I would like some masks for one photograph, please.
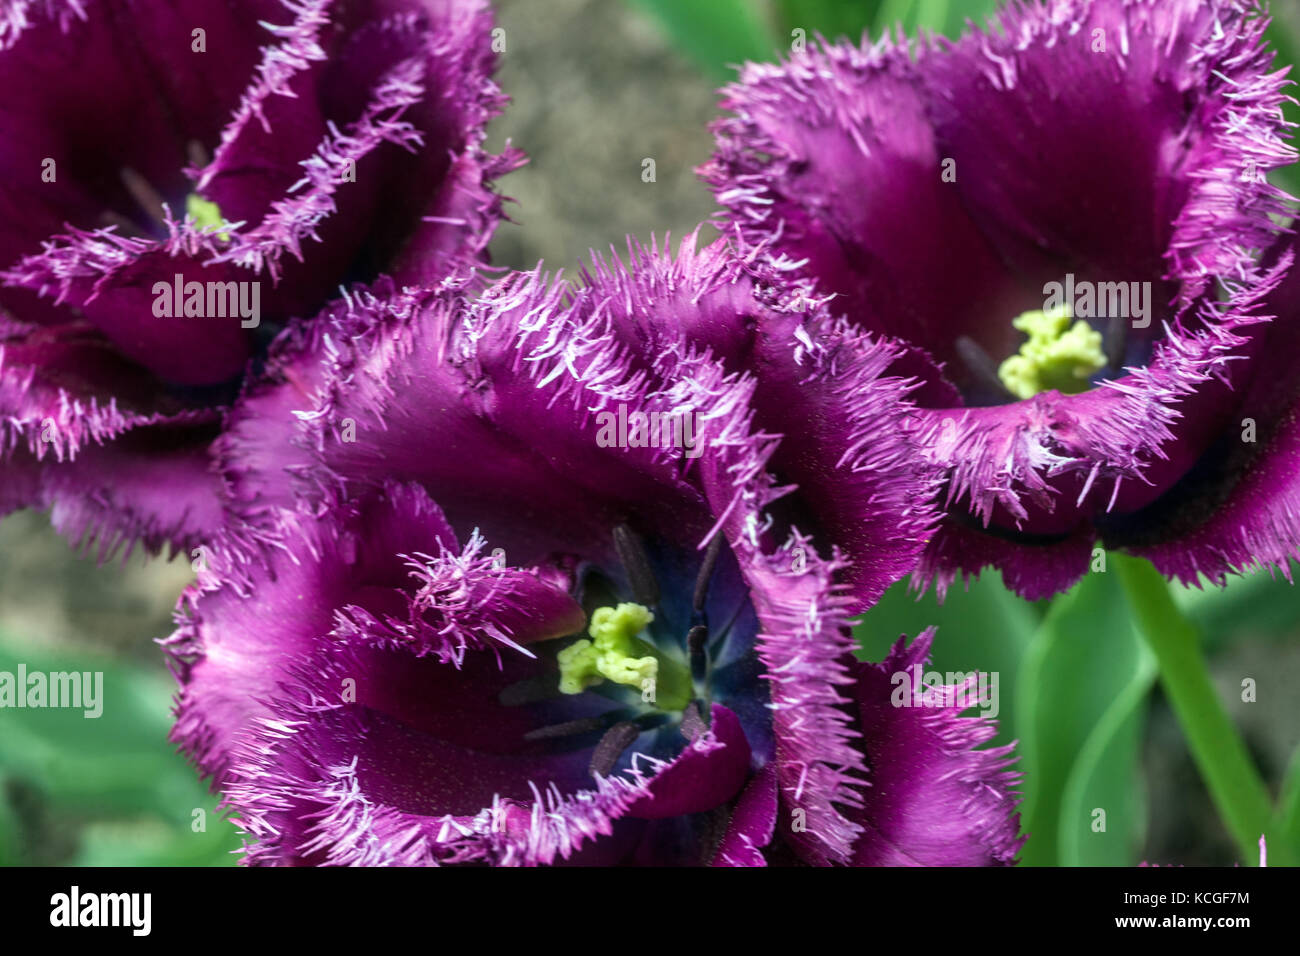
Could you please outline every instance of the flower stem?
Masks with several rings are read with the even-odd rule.
[[[1282,786],[1274,829],[1279,835],[1287,852],[1294,853],[1300,849],[1300,749],[1293,757]]]
[[[1174,604],[1166,580],[1148,561],[1113,552],[1108,556],[1119,575],[1139,630],[1158,659],[1161,683],[1182,729],[1194,759],[1222,820],[1236,843],[1243,864],[1258,865],[1259,837],[1272,828],[1273,813],[1270,795],[1213,686],[1199,645],[1197,629]],[[1291,856],[1280,840],[1269,840],[1270,857],[1278,863]]]

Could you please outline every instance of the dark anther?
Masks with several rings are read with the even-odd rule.
[[[619,712],[611,714],[604,714],[546,726],[532,730],[524,734],[524,739],[530,741],[574,736],[593,732],[607,727],[619,716]]]
[[[191,165],[198,169],[201,169],[209,165],[212,158],[202,143],[196,139],[191,139],[186,145],[187,157]]]
[[[708,638],[708,628],[703,625],[697,625],[690,629],[687,636],[687,647],[692,678],[698,681],[705,679],[707,668],[707,661],[706,646]]]
[[[708,729],[708,724],[703,715],[703,711],[699,701],[693,701],[683,710],[681,722],[681,732],[688,740],[693,741]]]
[[[504,687],[498,694],[498,701],[502,706],[515,707],[555,698],[561,695],[553,675],[541,675],[522,680]]]
[[[693,600],[693,607],[696,612],[702,612],[704,608],[709,586],[721,548],[723,532],[719,531],[711,540],[708,545],[694,585]]]
[[[615,546],[619,558],[627,572],[635,600],[648,607],[655,607],[659,601],[659,589],[643,544],[638,535],[625,525],[619,525],[614,528],[613,534]]]
[[[998,374],[998,367],[984,349],[970,337],[963,335],[956,338],[955,345],[957,353],[978,384],[1008,401],[1016,401],[1017,397],[1004,384]]]
[[[152,220],[161,225],[165,224],[164,200],[150,182],[142,175],[130,167],[123,167],[120,171],[120,177],[124,187],[143,212],[147,213]]]
[[[638,725],[630,721],[623,721],[616,724],[605,733],[594,749],[589,769],[592,774],[603,777],[608,776],[617,764],[624,751],[635,741],[642,731]]]
[[[1110,317],[1104,339],[1105,352],[1110,368],[1117,371],[1121,369],[1125,356],[1127,341],[1128,321],[1121,316],[1115,315]]]

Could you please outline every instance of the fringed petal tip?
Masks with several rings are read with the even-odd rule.
[[[502,866],[534,866],[598,860],[627,849],[627,840],[613,838],[621,820],[634,839],[639,821],[668,815],[686,794],[688,811],[700,800],[699,778],[714,789],[718,759],[744,774],[749,752],[733,714],[715,706],[714,725],[668,761],[635,754],[628,768],[572,788],[550,781],[512,780],[512,788],[528,796],[504,797],[498,792],[478,812],[455,812],[439,806],[430,789],[422,793],[420,775],[432,769],[417,760],[393,763],[382,751],[409,743],[406,734],[367,708],[338,700],[337,688],[348,676],[368,669],[353,645],[332,644],[309,662],[302,660],[276,696],[268,714],[252,722],[236,746],[222,805],[248,837],[244,862],[253,865],[433,865],[475,863]],[[719,798],[725,802],[740,785],[732,781]]]
[[[854,865],[1012,865],[1026,837],[1019,835],[1018,793],[1014,789],[1020,776],[1007,769],[1014,761],[1013,746],[984,747],[997,733],[996,721],[986,716],[960,716],[968,708],[998,706],[988,675],[960,674],[956,684],[943,684],[944,676],[921,673],[928,660],[934,630],[926,630],[907,648],[902,638],[882,664],[856,664],[854,695],[869,769],[869,784],[858,807],[849,816],[864,830],[853,852]]]
[[[382,640],[407,649],[419,657],[429,655],[459,668],[470,651],[500,654],[504,648],[533,657],[526,644],[580,632],[587,620],[581,608],[569,595],[544,582],[535,571],[504,567],[504,551],[489,551],[484,537],[474,533],[459,552],[443,543],[439,554],[402,555],[408,564],[414,593],[408,596],[405,616],[377,614],[352,604],[339,610],[333,636],[341,641]]]
[[[858,745],[860,734],[846,710],[853,678],[849,661],[854,644],[849,627],[854,599],[835,581],[840,564],[839,558],[821,559],[806,539],[796,536],[771,556],[754,556],[755,564],[746,570],[761,628],[757,650],[769,684],[777,746],[775,765],[783,813],[792,826],[784,836],[801,859],[814,864],[849,863],[862,830],[852,811],[861,805],[867,770]]]
[[[912,573],[908,587],[920,597],[932,586],[940,603],[944,601],[949,590],[959,579],[964,588],[986,568],[999,570],[1005,586],[1026,601],[1043,600],[1068,590],[1081,579],[1097,556],[1095,531],[1086,525],[1068,534],[1032,543],[1007,540],[956,521],[947,521],[938,529]]]
[[[814,863],[847,862],[861,829],[846,816],[844,808],[859,805],[865,770],[842,690],[853,682],[846,663],[853,646],[849,625],[855,600],[842,575],[846,565],[839,552],[825,559],[810,539],[792,528],[784,544],[774,548],[770,543],[773,521],[767,508],[789,491],[776,485],[766,466],[778,441],[752,429],[748,398],[752,379],[730,386],[745,399],[728,403],[729,417],[720,421],[710,452],[702,458],[700,476],[713,509],[722,516],[718,533],[724,533],[739,561],[759,623],[757,646],[769,692],[776,746],[774,770],[783,812],[797,813],[800,823],[787,837],[801,858]]]
[[[355,60],[362,75],[375,66],[373,49],[399,55],[376,75],[362,111],[343,128],[333,122],[310,156],[300,161],[302,177],[250,230],[232,227],[226,248],[214,258],[278,276],[285,253],[301,261],[305,239],[320,239],[319,227],[347,201],[349,184],[378,171],[367,161],[387,143],[409,154],[399,162],[388,152],[388,178],[413,187],[415,177],[427,199],[398,211],[409,232],[397,244],[380,237],[373,241],[397,248],[386,271],[403,282],[433,282],[460,267],[479,262],[498,222],[503,218],[502,199],[492,188],[495,180],[525,163],[523,153],[509,146],[498,156],[485,151],[486,126],[508,102],[491,79],[496,63],[492,14],[479,0],[462,0],[435,8],[418,4],[368,24],[338,56]],[[243,138],[264,136],[268,106],[285,93],[296,72],[329,58],[327,4],[306,4],[293,27],[279,32],[286,44],[269,50],[224,135],[213,162],[199,173],[199,190],[218,183],[227,172],[236,173],[248,147]],[[398,209],[410,192],[381,197]]]
[[[289,510],[276,510],[262,526],[228,522],[203,542],[193,562],[198,578],[179,598],[173,635],[161,641],[179,685],[172,737],[204,773],[221,782],[229,770],[231,746],[241,726],[263,712],[284,674],[275,666],[264,666],[271,648],[284,665],[330,640],[333,629],[342,624],[337,613],[357,603],[359,593],[379,600],[382,608],[403,607],[413,573],[405,556],[455,546],[455,537],[440,511],[421,489],[391,482],[363,500],[333,499],[318,518]]]
[[[1236,448],[1227,457],[1227,476],[1214,471],[1203,486],[1191,479],[1171,490],[1169,509],[1152,508],[1148,524],[1105,523],[1100,527],[1106,544],[1148,558],[1162,574],[1191,587],[1207,582],[1222,587],[1230,574],[1247,574],[1266,570],[1292,581],[1292,560],[1300,560],[1300,428],[1295,427],[1297,411],[1294,407],[1271,424],[1257,452],[1231,434],[1225,443]],[[1195,505],[1202,500],[1214,501],[1215,507],[1208,515]],[[1246,466],[1235,466],[1238,455],[1249,457]],[[1187,505],[1186,513],[1177,506],[1180,502]]]
[[[837,542],[845,552],[845,572],[863,609],[910,570],[940,518],[933,501],[939,480],[912,440],[910,395],[918,381],[897,371],[905,350],[831,316],[824,298],[768,258],[763,247],[746,247],[742,235],[727,236],[700,250],[692,233],[682,241],[676,255],[652,242],[648,248],[629,239],[628,261],[595,257],[577,292],[575,313],[600,320],[596,333],[626,349],[633,361],[658,371],[671,361],[697,366],[710,359],[741,379],[745,405],[753,410],[753,427],[777,442],[764,466],[784,484],[798,488],[804,505],[814,513],[815,534]],[[731,387],[721,378],[709,390],[721,395]]]
[[[134,426],[105,443],[85,445],[74,458],[60,460],[52,453],[41,459],[23,449],[12,451],[0,464],[0,478],[7,486],[7,510],[20,507],[49,511],[52,527],[78,551],[103,563],[119,558],[124,562],[138,550],[148,555],[166,554],[169,560],[203,546],[225,519],[219,504],[219,487],[208,448],[216,433],[216,424],[203,414],[186,420]]]
[[[358,710],[306,690],[347,673],[345,652],[334,652],[302,676],[299,691],[278,696],[274,714],[258,721],[240,744],[223,805],[246,836],[245,865],[424,866],[470,863],[500,866],[537,866],[568,862],[614,832],[614,823],[649,792],[647,774],[635,768],[624,776],[598,777],[590,788],[567,793],[548,783],[528,783],[532,800],[496,798],[476,814],[441,813],[434,805],[422,810],[404,809],[380,794],[402,783],[379,777],[366,740],[375,733]]]
[[[63,31],[74,18],[85,20],[86,0],[5,0],[0,5],[0,52],[10,48],[23,32],[43,21],[55,22]]]

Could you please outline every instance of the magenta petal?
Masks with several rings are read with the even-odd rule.
[[[327,641],[335,623],[335,614],[363,588],[400,589],[410,578],[399,555],[438,549],[441,544],[454,545],[455,539],[438,509],[422,496],[394,485],[382,498],[342,511],[321,526],[283,512],[274,549],[265,558],[248,552],[242,541],[215,539],[205,551],[206,570],[182,599],[178,631],[167,641],[183,680],[174,738],[183,745],[205,772],[221,775],[229,764],[231,748],[242,727],[265,710],[265,704],[297,654],[309,654]],[[365,530],[383,537],[372,543],[365,542]]]
[[[1023,296],[953,189],[940,175],[940,162],[950,154],[932,129],[918,71],[906,48],[886,45],[866,50],[840,43],[780,65],[746,64],[737,83],[727,87],[722,106],[734,114],[714,124],[718,153],[700,172],[746,241],[815,280],[822,292],[836,294],[832,309],[871,331],[903,337],[946,361],[954,359],[953,343],[959,334],[969,334],[992,352],[1011,349],[1015,334],[1008,324],[994,330],[985,319],[990,308],[1014,309]]]
[[[95,552],[101,561],[120,552],[125,559],[137,543],[153,554],[168,549],[190,555],[217,535],[225,520],[220,504],[218,479],[208,452],[215,427],[202,421],[142,427],[118,436],[110,443],[85,449],[71,462],[44,461],[41,470],[42,505],[50,508],[52,526],[63,536]]]
[[[907,399],[916,382],[895,372],[904,350],[830,316],[825,306],[799,286],[783,289],[784,275],[759,269],[724,240],[697,250],[693,234],[682,242],[676,254],[630,243],[630,263],[597,259],[586,275],[577,314],[592,312],[611,322],[610,332],[637,368],[655,369],[665,349],[709,350],[730,371],[753,378],[754,427],[779,439],[766,463],[773,476],[798,490],[802,510],[797,519],[813,538],[834,540],[845,552],[844,574],[863,608],[911,570],[938,517],[928,501],[932,475],[910,438],[913,409]]]
[[[1067,535],[1048,537],[1032,542],[1008,540],[956,522],[945,522],[936,532],[918,563],[912,584],[920,592],[933,585],[940,602],[959,577],[965,586],[987,566],[1000,570],[1003,584],[1025,600],[1034,601],[1045,599],[1068,590],[1088,572],[1094,554],[1095,532],[1090,526],[1084,526]]]
[[[978,749],[996,734],[996,722],[985,717],[960,717],[964,706],[957,687],[941,687],[932,700],[913,695],[915,672],[928,663],[933,631],[926,631],[907,648],[901,638],[882,664],[858,664],[853,692],[869,768],[870,787],[864,791],[862,805],[848,813],[863,829],[853,854],[853,865],[940,865],[977,866],[1013,863],[1024,838],[1018,836],[1019,814],[1015,812],[1017,776],[1005,769],[1013,762],[1011,746]],[[973,686],[959,689],[974,694]]]
[[[753,777],[738,799],[731,815],[727,829],[712,861],[712,866],[735,866],[750,867],[767,865],[761,849],[771,842],[775,829],[778,807],[776,772],[770,763]]]
[[[734,713],[723,705],[713,704],[709,727],[688,743],[680,754],[656,773],[647,786],[647,793],[629,805],[626,812],[631,816],[649,819],[658,819],[709,810],[724,804],[739,792],[749,774],[751,751],[739,721]]]

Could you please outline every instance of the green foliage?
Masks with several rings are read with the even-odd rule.
[[[707,71],[714,81],[727,81],[735,77],[732,67],[747,61],[772,60],[779,43],[757,5],[746,0],[628,0],[635,6],[652,16],[677,48]]]
[[[953,587],[943,604],[939,604],[932,590],[918,601],[903,581],[893,587],[864,615],[855,630],[863,659],[881,661],[899,636],[913,638],[928,626],[937,627],[932,664],[934,670],[952,672],[978,670],[999,675],[1000,729],[994,744],[1011,743],[1015,734],[1012,717],[1021,662],[1039,620],[1035,609],[1002,586],[995,575],[987,575],[971,583],[969,590]]]
[[[1022,826],[1030,836],[1021,859],[1029,865],[1131,865],[1142,832],[1144,812],[1139,800],[1138,751],[1144,701],[1156,678],[1153,658],[1131,626],[1122,588],[1112,575],[1093,573],[1054,603],[1027,652],[1018,689],[1016,716],[1025,778]],[[1094,810],[1105,812],[1105,832],[1093,831]]]
[[[646,12],[656,21],[674,46],[708,73],[716,83],[734,78],[733,67],[747,61],[773,61],[790,50],[797,30],[802,30],[805,42],[812,42],[818,34],[832,40],[844,36],[856,41],[866,32],[873,38],[899,25],[911,36],[921,29],[953,36],[961,31],[967,18],[982,22],[995,8],[994,0],[776,0],[772,5],[751,0],[628,0],[632,5]]]
[[[1244,576],[1231,576],[1223,589],[1211,585],[1201,588],[1173,586],[1174,600],[1182,612],[1197,622],[1206,637],[1206,647],[1211,652],[1244,641],[1262,641],[1272,643],[1293,642],[1300,638],[1300,588],[1277,573],[1259,572]]]
[[[908,35],[915,35],[919,29],[953,37],[961,31],[967,18],[981,23],[995,8],[994,0],[779,0],[777,7],[787,38],[791,29],[804,28],[811,37],[815,31],[829,38],[844,36],[857,40],[866,29],[872,38],[878,37],[886,30],[893,30],[900,26]]]
[[[1279,4],[1274,4],[1276,18],[1267,32],[1268,41],[1277,53],[1274,65],[1276,69],[1290,68],[1292,81],[1295,77],[1295,65],[1300,54],[1300,18],[1293,9],[1278,11]],[[1293,166],[1271,172],[1269,179],[1272,183],[1286,190],[1293,196],[1300,198],[1300,170]],[[1283,104],[1284,117],[1293,124],[1300,123],[1300,105],[1292,100]]]
[[[103,671],[103,712],[99,718],[86,718],[81,709],[6,709],[0,713],[0,862],[15,863],[102,865],[221,865],[235,862],[231,852],[240,846],[234,827],[215,813],[216,800],[167,740],[172,684],[163,673],[150,672],[113,660],[34,651],[0,640],[0,670],[16,672],[20,661],[29,671]],[[194,832],[195,810],[203,810],[204,831]]]

